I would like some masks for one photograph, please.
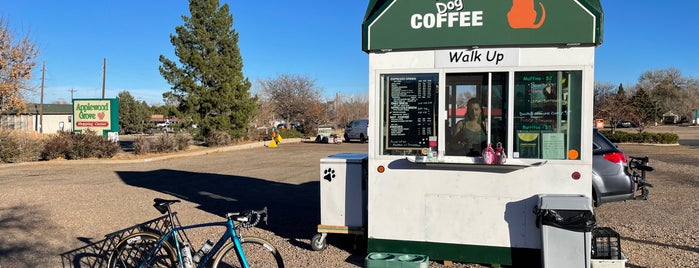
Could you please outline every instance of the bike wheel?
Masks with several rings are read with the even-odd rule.
[[[160,240],[160,236],[152,233],[147,233],[137,233],[124,237],[116,246],[109,258],[108,265],[109,268],[116,268],[139,267],[146,259],[155,248]],[[175,258],[176,255],[172,247],[165,241],[155,255],[147,267],[174,267],[176,263]]]
[[[241,239],[241,245],[246,258],[250,267],[255,268],[279,267],[284,268],[283,260],[277,249],[264,239],[253,237],[246,237]],[[223,246],[214,259],[212,267],[215,268],[229,268],[233,267],[237,268],[241,267],[240,261],[238,259],[236,252],[235,245],[231,242],[229,242]]]

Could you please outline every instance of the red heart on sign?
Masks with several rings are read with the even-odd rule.
[[[105,113],[103,112],[101,112],[97,114],[99,119],[101,120],[105,117]]]

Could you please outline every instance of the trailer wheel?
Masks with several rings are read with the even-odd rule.
[[[317,251],[321,251],[327,248],[327,240],[325,239],[324,238],[322,234],[317,234],[312,238],[311,242],[311,246],[313,250]]]

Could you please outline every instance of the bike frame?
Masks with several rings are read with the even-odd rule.
[[[199,228],[217,226],[226,226],[226,230],[208,253],[204,256],[196,267],[205,267],[207,263],[211,258],[216,253],[223,247],[227,239],[231,238],[235,248],[236,255],[242,267],[249,268],[248,262],[242,249],[240,238],[237,234],[233,220],[229,217],[227,221],[221,222],[215,222],[175,227],[170,213],[170,218],[172,227],[171,230],[161,237],[156,246],[149,254],[145,262],[141,263],[140,267],[144,267],[144,264],[149,263],[165,242],[172,236],[175,241],[175,248],[177,259],[180,264],[183,262],[178,233],[180,231]],[[192,252],[193,255],[196,252]]]

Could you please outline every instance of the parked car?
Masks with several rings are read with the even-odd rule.
[[[344,134],[344,138],[346,142],[350,142],[351,139],[357,139],[364,144],[368,139],[367,131],[368,125],[368,119],[358,119],[352,121],[345,126]]]
[[[635,193],[639,188],[636,181],[628,172],[627,156],[613,143],[595,128],[593,136],[592,191],[593,205],[598,206],[606,203],[636,199]],[[647,196],[647,189],[643,189]]]
[[[626,120],[618,120],[616,126],[618,128],[626,128],[637,127],[637,124],[634,122]]]

